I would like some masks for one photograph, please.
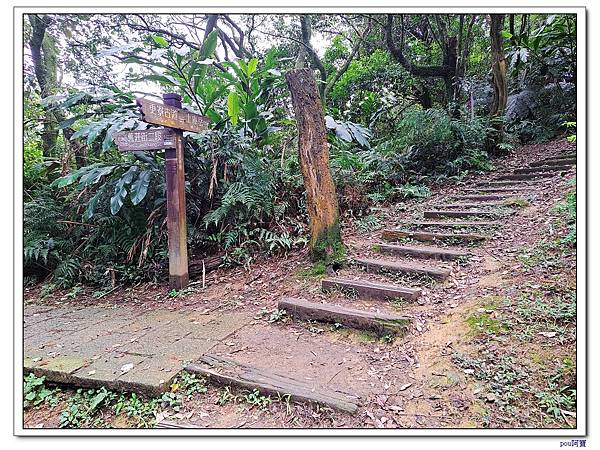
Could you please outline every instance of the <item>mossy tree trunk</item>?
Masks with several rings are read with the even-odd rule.
[[[334,182],[329,167],[329,152],[323,110],[320,97],[313,74],[311,69],[301,68],[287,72],[286,77],[290,91],[298,129],[298,145],[300,165],[307,197],[307,207],[311,234],[310,247],[313,261],[320,261],[330,264],[340,259],[345,252],[341,237],[339,219],[339,211]]]
[[[503,48],[503,42],[501,34],[504,22],[504,14],[490,14],[490,33],[491,49],[492,71],[492,82],[494,93],[490,111],[493,131],[489,137],[488,150],[493,154],[498,154],[502,153],[499,146],[503,140],[504,113],[507,103],[508,94],[507,83],[507,66]]]
[[[55,38],[47,32],[48,28],[52,23],[52,18],[47,15],[28,15],[31,26],[31,37],[29,43],[35,74],[39,85],[41,98],[54,95],[58,92],[59,85],[57,77],[59,56],[59,50]],[[59,124],[65,120],[65,114],[58,108],[45,108],[45,118],[41,135],[43,154],[47,157],[57,153],[57,140],[59,132]],[[65,150],[71,150],[75,157],[76,168],[80,168],[87,164],[87,147],[79,141],[70,141],[74,131],[71,127],[63,127],[62,132],[65,143]]]

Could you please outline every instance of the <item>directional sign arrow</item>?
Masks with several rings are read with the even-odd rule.
[[[140,151],[157,150],[175,147],[175,140],[174,131],[170,129],[160,128],[151,129],[136,131],[127,131],[119,132],[114,134],[114,139],[120,151]]]
[[[144,121],[150,123],[193,132],[200,132],[207,129],[209,121],[207,117],[175,107],[148,100],[144,98],[137,99],[137,104],[140,108]]]

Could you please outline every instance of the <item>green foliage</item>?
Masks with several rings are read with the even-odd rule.
[[[61,428],[76,428],[97,427],[98,423],[97,412],[101,409],[107,407],[117,398],[116,394],[103,387],[99,389],[78,389],[75,394],[68,398],[66,409],[62,411],[59,421]]]
[[[354,223],[358,231],[362,233],[371,232],[379,229],[383,226],[380,220],[376,216],[372,215],[368,215],[359,219],[357,219]]]
[[[258,389],[254,389],[253,391],[248,393],[243,396],[244,400],[249,404],[254,407],[255,406],[261,409],[265,409],[272,403],[272,399],[268,396],[261,395]]]
[[[28,408],[34,406],[38,406],[43,403],[47,403],[53,407],[57,402],[56,389],[49,389],[45,384],[45,376],[38,377],[31,373],[29,375],[24,378],[24,384],[23,397],[24,395],[23,407]]]
[[[306,201],[296,149],[296,126],[289,108],[289,94],[282,73],[293,66],[296,42],[271,42],[246,48],[242,58],[221,60],[222,31],[214,30],[191,46],[160,28],[175,18],[164,16],[131,17],[132,23],[99,16],[56,16],[53,31],[66,45],[57,50],[68,64],[60,68],[80,82],[76,86],[65,77],[64,85],[52,90],[52,94],[42,99],[30,65],[26,69],[24,157],[24,268],[28,281],[48,278],[48,283],[61,289],[81,283],[99,284],[102,290],[120,283],[165,279],[167,248],[164,160],[162,152],[117,152],[113,137],[115,132],[148,128],[139,116],[131,86],[153,84],[152,92],[179,92],[184,108],[209,117],[209,129],[200,133],[186,133],[185,163],[189,254],[225,253],[224,264],[250,266],[257,253],[285,253],[308,244]],[[479,116],[469,120],[463,110],[452,116],[447,113],[448,101],[443,80],[413,77],[386,49],[383,33],[376,25],[362,38],[348,25],[359,18],[324,17],[315,21],[316,29],[340,27],[341,32],[327,42],[322,60],[330,87],[323,106],[330,146],[330,166],[336,184],[341,212],[351,217],[361,217],[357,228],[367,230],[377,226],[367,213],[372,205],[428,196],[427,181],[459,180],[469,172],[492,168],[483,146],[490,124]],[[505,39],[514,68],[545,81],[548,74],[562,90],[560,82],[575,74],[574,15],[531,15],[531,29]],[[508,131],[524,139],[543,139],[574,118],[568,91],[564,98],[550,91],[540,93],[540,102],[548,111]],[[427,37],[430,26],[422,15],[405,16],[407,56],[414,65],[438,65],[442,59],[442,47]],[[487,76],[489,37],[477,21],[473,30],[467,77],[480,80]],[[72,130],[71,144],[60,134],[50,154],[43,155],[42,137],[46,123],[56,123],[55,132]],[[285,35],[294,31],[281,15],[268,20]],[[343,248],[324,243],[319,251],[335,253],[335,259],[343,260]],[[132,25],[148,19],[153,31],[130,33]],[[353,60],[346,64],[351,51],[347,42],[364,39]],[[459,18],[445,15],[451,34],[456,34]],[[127,65],[126,73],[111,71],[116,60]],[[75,159],[74,150],[84,148],[87,160]],[[428,95],[433,106],[427,110],[420,107]],[[83,45],[68,45],[76,34]],[[336,81],[337,70],[347,68]]]

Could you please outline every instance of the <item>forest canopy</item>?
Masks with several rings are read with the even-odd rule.
[[[298,130],[285,74],[298,67],[309,67],[316,80],[326,125],[330,165],[342,221],[366,216],[370,208],[411,197],[428,196],[430,183],[457,182],[472,172],[490,170],[495,157],[517,150],[520,144],[545,141],[565,132],[576,120],[576,16],[565,14],[315,14],[308,15],[166,14],[59,14],[24,16],[24,260],[26,283],[47,279],[60,288],[82,282],[102,286],[164,279],[167,261],[166,196],[163,152],[118,152],[113,135],[118,131],[146,129],[134,101],[138,96],[158,100],[164,92],[180,93],[185,108],[210,118],[208,131],[186,134],[185,157],[188,235],[191,262],[216,254],[224,265],[250,265],[258,253],[284,253],[308,244],[307,203],[298,154]]]

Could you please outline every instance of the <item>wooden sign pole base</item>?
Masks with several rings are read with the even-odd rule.
[[[167,217],[169,260],[169,288],[179,290],[188,286],[189,282],[187,244],[187,235],[185,189],[184,154],[184,144],[183,131],[173,128],[175,144],[175,149],[165,149],[165,165],[167,192]],[[176,94],[163,94],[164,104],[181,108],[181,97]]]

